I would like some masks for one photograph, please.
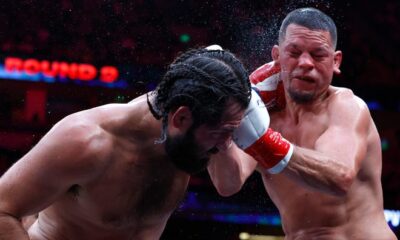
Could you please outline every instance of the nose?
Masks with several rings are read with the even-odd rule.
[[[314,67],[314,63],[311,55],[310,54],[305,52],[300,55],[298,62],[299,67],[304,69],[307,70],[312,69]]]
[[[221,139],[217,142],[216,146],[218,149],[223,151],[229,149],[232,145],[233,143],[232,136],[230,133],[228,136],[228,134],[225,136],[221,137]]]

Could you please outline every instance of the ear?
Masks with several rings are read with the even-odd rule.
[[[275,62],[279,63],[279,47],[278,45],[274,45],[272,49],[271,50],[271,54],[272,58]]]
[[[336,74],[340,74],[341,72],[340,67],[342,60],[342,52],[340,51],[336,51],[334,54],[334,61],[333,65],[334,63],[333,72]]]
[[[187,131],[191,126],[193,122],[193,119],[191,111],[188,106],[182,106],[173,112],[169,114],[169,122],[171,123],[171,127],[177,132],[183,133]]]

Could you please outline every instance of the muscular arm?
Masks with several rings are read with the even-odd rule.
[[[229,196],[234,194],[238,192],[241,188],[246,180],[253,172],[257,166],[257,162],[239,148],[234,144],[225,151],[221,151],[217,154],[212,156],[208,169],[211,179],[219,194],[223,196]]]
[[[86,124],[76,124],[77,120],[67,117],[46,134],[38,144],[7,171],[0,179],[0,239],[16,239],[21,240],[29,238],[20,221],[21,217],[36,213],[53,203],[73,185],[82,183],[89,180],[97,172],[93,162],[94,157],[99,153],[98,149],[101,148],[101,141],[97,139],[96,130]]]
[[[367,151],[369,127],[371,123],[371,118],[368,109],[363,101],[356,97],[351,93],[342,93],[329,108],[329,127],[317,140],[313,149],[308,149],[296,146],[290,162],[283,173],[294,179],[294,180],[307,186],[321,191],[337,195],[342,195],[346,194],[358,172],[363,159],[365,159]]]

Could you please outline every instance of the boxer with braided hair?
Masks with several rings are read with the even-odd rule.
[[[230,146],[233,132],[239,125],[250,100],[250,85],[245,68],[233,54],[218,47],[214,46],[206,49],[196,49],[184,53],[172,63],[155,91],[141,96],[126,104],[109,104],[73,114],[60,121],[43,137],[39,143],[4,174],[0,180],[0,239],[9,240],[49,240],[73,239],[92,240],[150,240],[159,239],[169,217],[184,196],[191,174],[206,168],[210,155]],[[19,220],[28,215],[38,213],[38,218],[26,233]]]
[[[247,73],[240,61],[227,51],[219,50],[195,49],[187,52],[178,57],[168,68],[167,72],[164,76],[156,91],[152,93],[155,97],[153,110],[156,118],[162,118],[164,122],[163,127],[165,130],[168,112],[175,109],[183,103],[190,108],[194,117],[194,127],[205,122],[212,123],[219,121],[225,104],[230,98],[234,98],[243,107],[247,106],[249,99],[250,84]],[[243,93],[242,89],[247,89]]]

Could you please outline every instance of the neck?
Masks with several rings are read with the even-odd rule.
[[[287,92],[285,92],[286,103],[286,111],[295,118],[299,116],[304,113],[316,113],[327,108],[326,107],[327,102],[326,100],[329,96],[329,90],[326,90],[315,98],[308,102],[300,103],[295,101],[291,98]]]
[[[124,105],[122,105],[119,114],[115,114],[111,116],[111,120],[108,125],[116,132],[129,138],[135,139],[139,136],[146,138],[152,137],[150,138],[158,139],[161,134],[161,121],[155,118],[152,113],[148,104],[146,94],[139,97]],[[151,102],[151,96],[150,99]]]
[[[155,118],[158,120],[162,118],[162,117],[156,110],[154,106],[155,96],[154,97],[154,92],[150,92],[146,94],[147,104],[149,108],[150,111],[154,117]]]

